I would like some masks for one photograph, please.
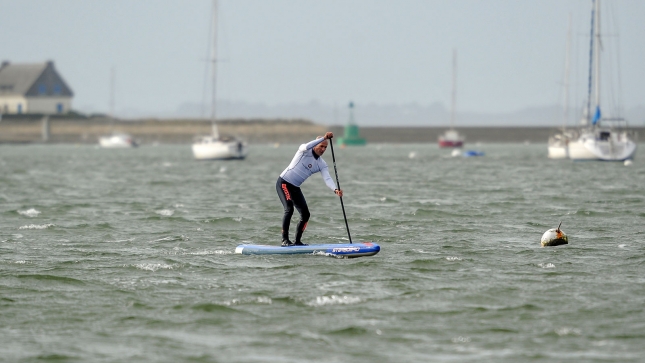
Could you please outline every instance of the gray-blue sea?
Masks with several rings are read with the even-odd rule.
[[[455,157],[433,145],[375,145],[334,149],[352,240],[378,242],[382,252],[372,257],[343,259],[321,256],[244,256],[233,253],[238,243],[279,244],[282,207],[275,191],[275,180],[292,158],[301,139],[292,145],[252,145],[246,161],[194,161],[189,145],[144,146],[133,150],[107,150],[85,145],[0,145],[0,361],[23,362],[645,362],[645,162],[637,157],[633,164],[547,160],[545,144],[494,144],[468,145],[486,156],[469,158]],[[311,244],[348,241],[339,200],[316,174],[302,185],[312,216],[303,240]],[[551,248],[540,248],[541,235],[561,222],[570,244]],[[330,149],[324,156],[334,176]]]

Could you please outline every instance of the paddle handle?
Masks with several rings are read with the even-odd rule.
[[[339,190],[341,190],[341,187],[339,181],[336,164],[334,152],[332,139],[329,139],[329,142],[332,154],[333,164],[336,178],[336,182]],[[352,241],[350,232],[348,224],[345,210],[343,200],[341,195],[340,200],[342,209],[345,223],[348,235],[350,245],[351,243],[352,245]]]

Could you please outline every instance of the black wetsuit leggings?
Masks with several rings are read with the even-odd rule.
[[[302,235],[307,226],[308,221],[310,217],[310,213],[305,199],[301,189],[285,181],[280,177],[279,177],[276,184],[276,190],[284,208],[284,214],[282,222],[282,236],[283,240],[289,240],[289,229],[291,218],[294,212],[294,207],[297,209],[300,215],[300,220],[297,227],[295,242],[301,242]]]

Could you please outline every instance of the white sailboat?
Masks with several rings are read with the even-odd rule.
[[[569,112],[569,77],[570,61],[571,39],[571,14],[569,14],[568,21],[568,28],[565,61],[564,90],[563,121],[561,131],[549,137],[548,142],[548,158],[553,159],[568,159],[568,145],[570,140],[574,138],[574,134],[571,130],[567,130],[566,126]]]
[[[212,87],[212,100],[211,115],[212,133],[211,135],[199,137],[192,145],[192,149],[195,159],[200,160],[214,160],[245,159],[247,152],[247,146],[245,142],[232,138],[223,138],[219,136],[218,128],[216,122],[216,77],[217,47],[217,0],[213,0],[212,36],[213,38],[210,49],[211,57]]]
[[[450,129],[446,131],[443,135],[439,135],[438,142],[440,148],[460,148],[463,146],[465,138],[461,135],[454,129],[454,125],[456,116],[456,88],[457,66],[457,52],[454,48],[453,53],[452,97],[451,102],[451,117],[450,121],[451,125]]]
[[[246,144],[242,141],[230,138],[220,138],[217,129],[217,125],[213,123],[213,130],[212,135],[200,137],[198,140],[193,143],[192,148],[194,156],[197,160],[217,160],[240,159],[244,159],[247,152]]]
[[[634,157],[636,150],[636,145],[633,134],[626,130],[626,121],[620,117],[604,117],[601,110],[600,87],[600,52],[601,37],[600,30],[600,0],[592,0],[593,6],[591,28],[589,82],[587,104],[583,119],[583,125],[577,138],[569,142],[568,149],[569,159],[577,160],[625,161]]]
[[[114,119],[115,109],[114,105],[115,103],[115,69],[112,67],[110,75],[110,120],[112,132],[113,134],[99,137],[99,144],[101,148],[133,148],[138,146],[138,144],[132,136],[126,133],[120,132],[115,132],[114,129],[115,117]]]
[[[137,142],[133,139],[130,135],[121,133],[115,133],[109,136],[103,136],[99,137],[99,145],[103,148],[133,148],[138,146]]]

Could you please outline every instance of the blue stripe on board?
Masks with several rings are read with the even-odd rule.
[[[351,257],[373,256],[380,251],[380,246],[370,242],[365,243],[343,244],[323,244],[304,246],[296,246],[286,247],[266,245],[251,245],[247,244],[237,246],[235,252],[239,254],[248,255],[260,255],[281,254],[285,255],[298,254],[320,254],[336,256]]]

